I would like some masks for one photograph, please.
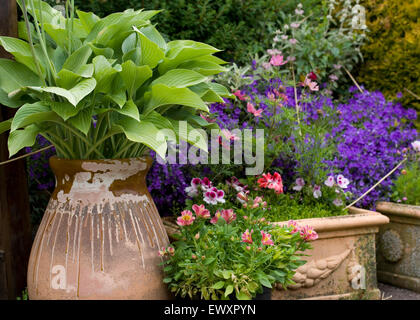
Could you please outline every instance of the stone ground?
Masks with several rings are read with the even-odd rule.
[[[378,283],[378,287],[382,293],[383,300],[420,300],[420,293],[419,293],[405,289],[400,288],[389,285],[388,284]]]

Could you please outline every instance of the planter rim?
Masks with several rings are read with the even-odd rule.
[[[376,209],[380,212],[387,215],[394,215],[413,218],[416,219],[420,219],[420,206],[411,205],[395,203],[393,202],[389,202],[381,201],[376,204]]]
[[[318,232],[334,231],[361,228],[372,227],[376,227],[385,224],[389,223],[389,218],[381,213],[354,207],[349,207],[349,215],[315,218],[304,219],[294,220],[299,224],[303,224],[311,226]],[[288,221],[281,221],[277,222],[274,222],[274,224],[279,225],[286,225]]]

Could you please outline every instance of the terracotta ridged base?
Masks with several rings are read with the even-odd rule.
[[[165,299],[169,298],[166,286],[163,282],[163,273],[159,264],[162,260],[158,255],[158,250],[168,245],[169,241],[161,220],[144,182],[146,173],[151,163],[148,159],[144,160],[139,159],[126,161],[106,160],[95,166],[93,162],[80,162],[72,168],[69,160],[53,159],[52,166],[57,178],[57,185],[37,233],[30,256],[28,272],[28,292],[30,300],[45,299]],[[61,168],[62,164],[67,164],[66,173],[57,172],[57,165]]]

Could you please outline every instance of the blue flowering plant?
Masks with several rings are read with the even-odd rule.
[[[151,149],[164,158],[168,141],[183,140],[203,149],[208,149],[204,138],[199,136],[190,139],[188,133],[196,129],[213,126],[197,114],[209,112],[207,102],[222,102],[222,97],[231,96],[222,85],[209,81],[211,76],[224,71],[222,60],[214,56],[219,50],[206,44],[188,40],[174,40],[167,43],[150,21],[159,11],[128,10],[100,18],[94,14],[75,10],[73,0],[66,1],[65,15],[39,0],[17,0],[24,17],[19,29],[19,39],[4,36],[0,37],[0,46],[14,56],[15,60],[0,59],[0,102],[4,105],[17,109],[15,116],[0,123],[0,133],[10,130],[8,141],[9,155],[13,157],[21,148],[32,146],[38,134],[53,144],[59,157],[70,159],[96,159],[137,157],[146,155]],[[187,122],[187,130],[179,130],[179,121]],[[160,135],[161,130],[170,130],[174,135]]]

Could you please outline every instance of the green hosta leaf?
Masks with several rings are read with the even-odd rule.
[[[88,107],[78,112],[77,115],[69,119],[68,122],[76,128],[78,129],[86,135],[87,135],[91,126],[92,119],[93,113],[93,109],[92,107]]]
[[[123,54],[125,54],[130,51],[136,48],[137,44],[137,36],[135,32],[134,32],[131,34],[123,41],[122,46],[122,50]]]
[[[208,142],[205,133],[200,130],[193,127],[186,121],[179,121],[170,119],[174,129],[179,139],[187,142],[207,152],[208,150]]]
[[[154,42],[145,36],[141,31],[134,27],[134,29],[137,33],[139,35],[139,39],[141,51],[141,59],[140,63],[143,65],[149,65],[152,69],[156,67],[159,62],[164,58],[164,53],[160,47]]]
[[[42,19],[44,23],[49,23],[55,25],[61,25],[59,26],[65,27],[65,19],[61,13],[61,12],[57,10],[52,8],[49,4],[43,1],[41,1],[41,3]],[[34,8],[32,7],[30,2],[29,1],[25,1],[26,7],[28,11],[33,17],[35,14],[39,22],[40,20],[39,2],[37,0],[33,1],[34,4]],[[22,0],[17,0],[17,2],[22,9]]]
[[[32,124],[24,129],[14,131],[9,134],[8,143],[9,157],[11,157],[21,150],[22,148],[27,147],[33,146],[35,142],[37,136],[40,130],[36,125]]]
[[[52,111],[53,111],[65,121],[74,116],[79,112],[80,108],[74,106],[68,102],[58,102],[52,101],[54,102],[48,102],[51,107]]]
[[[27,67],[36,74],[37,72],[37,68],[32,55],[30,45],[26,42],[20,39],[15,38],[11,37],[0,36],[0,43],[3,48],[14,56],[16,61],[21,63]],[[41,70],[44,74],[44,68],[40,65]]]
[[[64,26],[62,28],[58,25],[51,24],[47,23],[44,23],[44,27],[45,31],[53,40],[57,45],[59,47],[63,48],[67,48],[68,44],[68,33]]]
[[[78,74],[76,74],[73,72],[63,68],[57,75],[56,84],[60,87],[64,88],[65,89],[70,89],[74,87],[81,78]]]
[[[209,83],[208,84],[209,88],[217,94],[222,97],[230,98],[234,99],[236,97],[228,91],[227,88],[220,84],[212,82],[211,82]]]
[[[114,50],[111,48],[101,48],[97,47],[91,43],[88,43],[88,45],[89,45],[96,56],[102,55],[106,57],[108,59],[112,58],[114,54]]]
[[[146,36],[148,38],[155,43],[164,51],[166,51],[167,47],[166,41],[164,39],[154,26],[147,26],[149,27],[144,27],[140,29],[140,32]]]
[[[150,122],[154,125],[159,129],[169,129],[174,131],[175,130],[172,124],[172,122],[165,117],[158,113],[159,112],[151,111],[147,116],[141,115],[140,116],[140,120]]]
[[[228,285],[225,290],[224,296],[227,297],[233,292],[234,288],[232,285]]]
[[[185,69],[175,69],[169,71],[162,76],[153,81],[151,85],[159,84],[163,84],[169,87],[175,87],[180,88],[192,86],[204,82],[206,79],[206,77],[194,71]]]
[[[219,281],[213,285],[212,288],[217,290],[223,288],[225,283],[224,281]]]
[[[125,104],[121,109],[112,109],[121,114],[123,114],[134,119],[138,121],[140,121],[140,117],[139,113],[138,108],[133,101],[134,100],[128,100]]]
[[[177,68],[189,69],[193,70],[201,74],[206,76],[218,74],[222,72],[228,71],[227,70],[227,69],[214,62],[206,61],[193,60],[180,64]]]
[[[12,119],[7,119],[9,120],[6,120],[2,122],[0,122],[0,134],[4,133],[5,131],[10,130],[12,121]]]
[[[131,98],[137,90],[144,82],[152,76],[152,71],[149,66],[145,65],[146,66],[136,66],[133,61],[129,60],[121,64],[122,70],[120,73],[126,87],[128,93]]]
[[[93,59],[94,70],[94,76],[97,82],[95,91],[100,92],[107,93],[112,91],[113,80],[118,72],[104,56],[98,56]]]
[[[148,113],[157,108],[161,106],[168,105],[183,105],[188,106],[208,112],[208,108],[199,96],[189,89],[187,88],[172,88],[162,84],[157,84],[152,87],[152,92],[146,95],[147,102],[146,107],[144,113]]]
[[[122,108],[126,102],[127,100],[126,90],[120,74],[117,74],[112,82],[112,91],[107,94],[107,98],[108,97]]]
[[[166,53],[164,60],[159,66],[159,71],[162,75],[169,70],[175,68],[182,63],[202,56],[211,54],[220,51],[212,46],[202,43],[189,40],[176,40],[168,43],[168,49]]]
[[[199,116],[194,114],[187,110],[181,109],[177,109],[179,110],[168,110],[165,115],[175,120],[184,120],[197,125],[201,127],[205,127],[211,129],[220,129],[217,123],[211,123],[206,121],[206,120]]]
[[[122,130],[128,139],[135,142],[141,143],[147,146],[156,152],[160,157],[165,158],[167,148],[167,144],[165,140],[156,127],[150,122],[144,121],[140,121],[140,122],[128,117],[125,117],[119,121],[118,125]]]
[[[0,87],[0,104],[12,108],[17,108],[21,106],[22,104],[22,102],[15,98],[15,99],[9,97],[7,93],[2,89]]]
[[[87,32],[90,32],[95,24],[101,19],[93,13],[89,11],[89,13],[78,10],[76,10],[77,15],[79,18],[83,26]]]
[[[50,108],[41,102],[37,102],[32,104],[25,104],[17,110],[16,114],[14,115],[13,120],[11,126],[11,132],[15,131],[15,130],[29,125],[37,122],[41,122],[56,119],[56,116],[54,112],[52,112]]]
[[[68,57],[63,66],[63,68],[71,71],[77,74],[79,73],[81,68],[86,65],[87,62],[92,53],[92,49],[88,45],[84,45],[75,51]]]

